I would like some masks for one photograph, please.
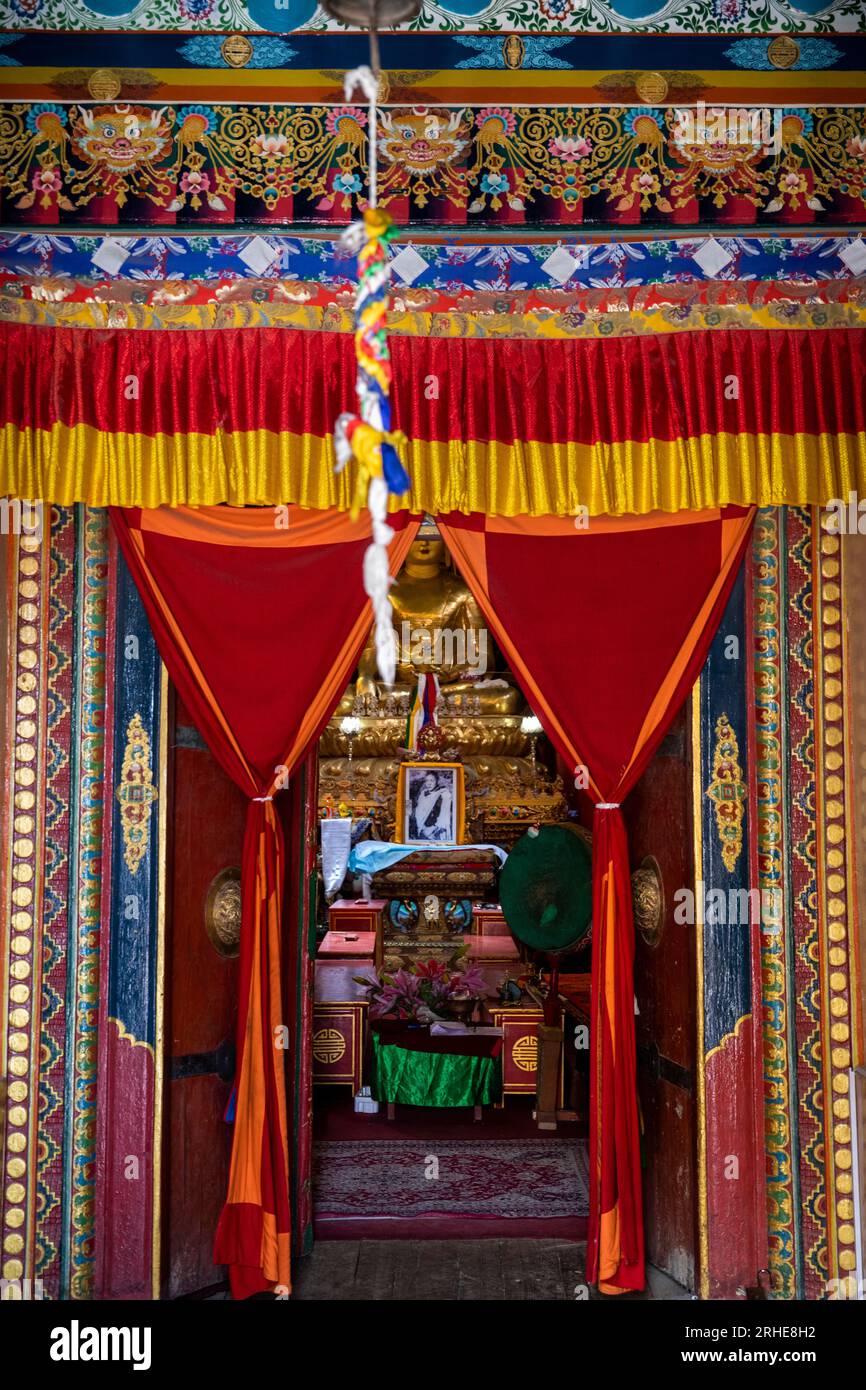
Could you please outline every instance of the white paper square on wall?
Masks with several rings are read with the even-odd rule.
[[[255,274],[262,274],[278,259],[279,253],[262,236],[254,236],[238,254],[238,258]]]
[[[541,263],[541,268],[551,279],[560,284],[565,284],[579,267],[580,263],[565,247],[559,246]]]
[[[428,264],[418,252],[411,246],[406,246],[397,253],[390,261],[390,269],[405,284],[411,284],[428,269]]]
[[[851,242],[838,253],[840,258],[854,275],[866,274],[866,243],[860,237]]]
[[[115,237],[103,239],[91,258],[92,264],[97,268],[110,275],[116,275],[124,265],[130,254],[123,240]]]
[[[692,258],[709,277],[714,277],[733,260],[733,256],[714,238],[708,238],[694,254]]]

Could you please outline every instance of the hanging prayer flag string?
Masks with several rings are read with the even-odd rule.
[[[355,86],[360,86],[369,103],[370,201],[361,222],[352,224],[342,237],[345,248],[358,256],[358,285],[355,301],[355,347],[358,370],[356,381],[359,414],[341,413],[335,425],[336,472],[340,472],[353,457],[359,468],[351,506],[351,517],[357,519],[366,499],[372,522],[373,540],[364,557],[364,585],[373,605],[378,669],[385,684],[392,685],[397,665],[389,591],[391,580],[386,552],[394,531],[386,524],[388,494],[404,495],[411,485],[396,448],[407,441],[400,431],[392,431],[389,396],[392,373],[386,330],[389,279],[388,243],[394,231],[389,215],[376,207],[378,77],[368,66],[349,71],[344,82],[345,99],[350,102]]]

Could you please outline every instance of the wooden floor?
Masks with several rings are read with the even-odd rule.
[[[572,1301],[600,1296],[588,1291],[584,1277],[584,1244],[556,1239],[489,1239],[485,1240],[396,1240],[318,1241],[312,1253],[297,1264],[292,1299],[315,1301],[380,1301],[423,1300],[430,1301],[527,1300]],[[654,1269],[649,1274],[647,1293],[635,1297],[655,1299],[687,1299],[691,1295]]]

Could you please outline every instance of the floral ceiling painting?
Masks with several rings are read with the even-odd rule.
[[[425,0],[420,15],[409,28],[443,32],[639,32],[678,33],[855,32],[862,17],[862,0],[835,0],[827,5],[818,0],[801,0],[795,5],[783,0],[616,0],[609,5],[602,0],[447,0],[442,4]],[[263,31],[285,33],[301,30],[339,30],[341,26],[327,16],[316,0],[173,0],[87,0],[1,0],[0,25],[6,29],[81,30],[113,29],[203,31]]]

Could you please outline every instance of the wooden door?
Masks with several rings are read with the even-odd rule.
[[[697,1185],[696,1106],[696,1036],[695,927],[674,922],[675,891],[694,886],[690,747],[687,706],[669,732],[654,759],[623,806],[629,832],[632,870],[648,855],[657,861],[662,880],[665,905],[657,941],[649,940],[636,930],[635,989],[639,1014],[636,1021],[639,1096],[643,1123],[645,1217],[648,1260],[690,1290],[695,1289]]]
[[[237,1009],[238,962],[235,955],[225,954],[231,934],[236,892],[226,880],[218,899],[211,890],[218,875],[240,867],[247,798],[217,765],[178,698],[169,737],[173,777],[172,846],[167,878],[168,936],[167,942],[165,1180],[163,1184],[163,1298],[176,1298],[196,1294],[222,1281],[226,1272],[212,1260],[213,1239],[227,1189],[231,1130],[223,1117],[233,1079]],[[206,927],[207,911],[218,923],[215,946]]]
[[[318,749],[315,742],[293,773],[287,793],[278,799],[286,845],[286,872],[284,905],[285,985],[286,1006],[291,1027],[292,1049],[287,1060],[290,1143],[290,1184],[292,1204],[292,1249],[295,1257],[311,1250],[313,1235],[312,1212],[312,1125],[313,1117],[312,1048],[316,905],[318,881],[317,850]]]

